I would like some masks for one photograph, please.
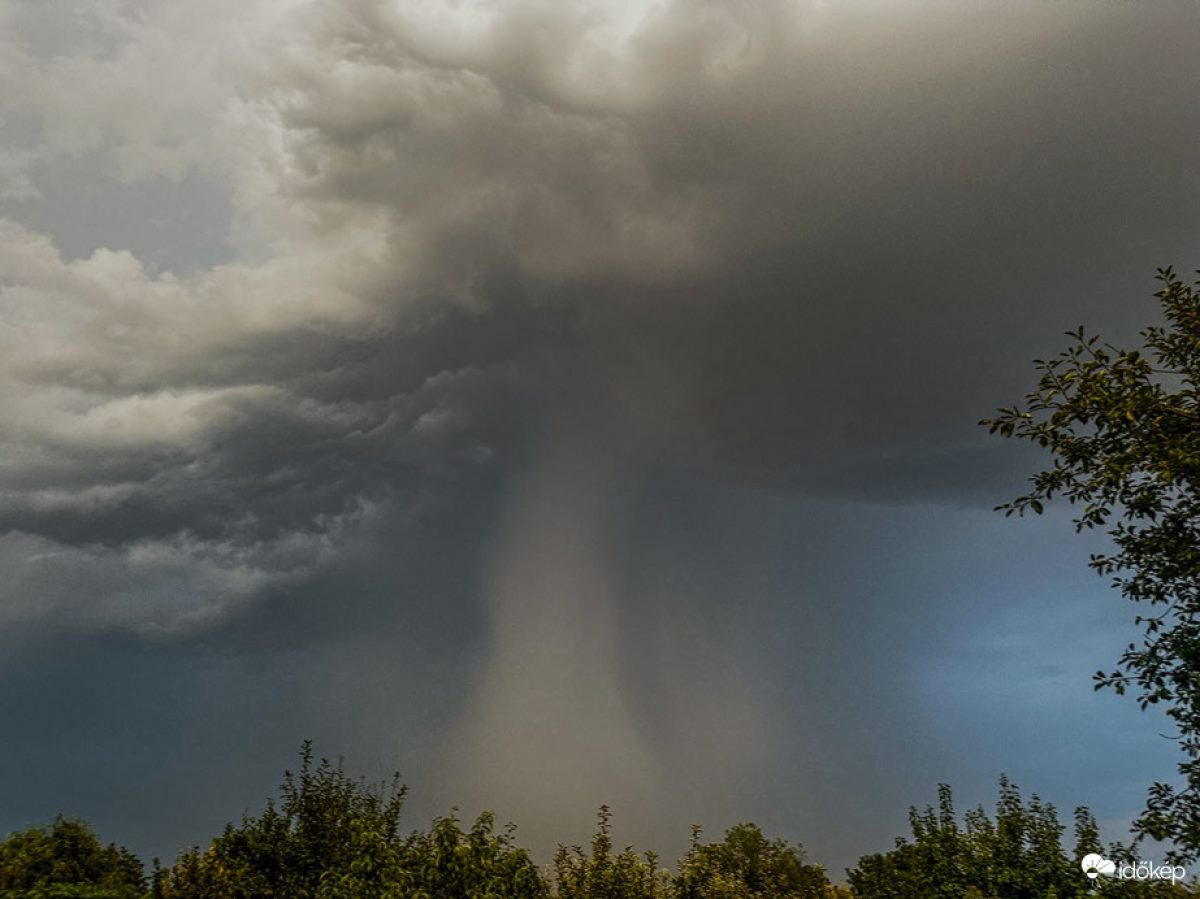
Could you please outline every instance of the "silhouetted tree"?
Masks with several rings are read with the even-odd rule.
[[[996,417],[982,421],[995,434],[1031,441],[1051,454],[1051,466],[1033,476],[1031,492],[999,507],[1008,514],[1042,513],[1044,504],[1058,497],[1080,507],[1075,530],[1105,528],[1116,551],[1092,556],[1090,565],[1098,574],[1112,577],[1114,585],[1129,599],[1149,605],[1153,611],[1137,617],[1145,632],[1141,644],[1129,644],[1115,671],[1095,674],[1097,689],[1108,687],[1121,694],[1135,687],[1141,707],[1162,704],[1174,724],[1184,759],[1179,765],[1182,787],[1157,782],[1150,788],[1146,809],[1134,824],[1136,833],[1175,844],[1170,859],[1185,862],[1200,858],[1200,288],[1200,282],[1185,284],[1168,268],[1157,273],[1163,288],[1157,293],[1167,324],[1144,329],[1141,349],[1119,349],[1078,328],[1066,350],[1049,360],[1034,360],[1040,381],[1021,405],[1000,409]]]

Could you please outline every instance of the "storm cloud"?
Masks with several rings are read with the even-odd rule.
[[[436,2],[41,3],[3,0],[0,20],[0,558],[3,568],[0,708],[30,726],[2,749],[22,780],[3,825],[16,826],[75,802],[146,851],[168,852],[242,810],[216,800],[267,792],[288,751],[307,735],[369,768],[400,764],[418,789],[418,813],[494,805],[542,852],[608,800],[638,839],[677,847],[690,821],[760,820],[838,865],[886,844],[905,807],[956,775],[973,790],[1006,768],[1069,805],[1094,777],[1133,777],[1104,814],[1127,817],[1165,758],[1148,721],[1107,717],[1108,760],[1072,769],[1028,720],[1066,719],[1062,703],[1096,703],[1085,677],[1124,644],[1125,612],[1077,570],[1085,553],[1053,530],[1014,533],[987,511],[1018,488],[1032,460],[977,435],[974,420],[1024,390],[1026,358],[1055,349],[1055,334],[1082,321],[1126,339],[1152,315],[1149,274],[1195,256],[1198,59],[1176,35],[1198,25],[1188,3]],[[1073,624],[1090,615],[1060,674],[1004,678],[1061,649],[1025,615]],[[981,702],[1023,736],[1021,762],[993,758]],[[172,813],[150,810],[162,789],[178,791]],[[111,687],[81,698],[80,679]]]

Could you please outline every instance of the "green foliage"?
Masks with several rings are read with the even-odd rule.
[[[469,831],[462,831],[454,815],[436,820],[429,831],[400,837],[399,821],[405,790],[395,778],[390,785],[372,785],[351,778],[326,759],[314,766],[311,745],[303,744],[299,774],[285,773],[279,804],[270,801],[261,815],[228,825],[204,853],[197,848],[184,853],[171,868],[155,874],[155,895],[163,899],[242,899],[274,897],[293,899],[438,899],[461,896],[494,899],[542,899],[550,894],[545,880],[524,849],[514,846],[512,826],[497,835],[491,813],[482,814]]]
[[[951,791],[947,785],[939,785],[937,808],[910,809],[911,839],[898,838],[892,851],[865,856],[849,874],[850,885],[857,899],[1081,899],[1085,897],[1108,896],[1147,899],[1196,895],[1186,888],[1165,883],[1138,883],[1101,879],[1093,883],[1084,876],[1078,863],[1086,853],[1102,851],[1094,818],[1086,808],[1075,809],[1075,844],[1071,855],[1062,847],[1063,828],[1054,807],[1033,796],[1024,803],[1017,788],[1002,776],[994,819],[980,807],[968,811],[960,822],[954,810]],[[1115,860],[1130,859],[1129,849],[1115,844],[1104,853]]]
[[[113,845],[103,846],[85,823],[59,817],[47,828],[32,828],[11,835],[0,844],[0,895],[25,899],[134,899],[147,895],[142,864],[131,852]]]
[[[630,848],[614,851],[609,808],[600,808],[598,828],[589,849],[560,846],[547,877],[515,842],[513,824],[497,833],[492,814],[485,812],[465,831],[455,814],[436,819],[428,830],[401,837],[397,828],[405,790],[394,780],[390,787],[354,780],[326,759],[315,765],[310,744],[305,743],[298,773],[285,772],[279,801],[269,801],[261,814],[227,826],[205,850],[186,850],[170,868],[155,870],[151,892],[147,892],[140,862],[125,850],[100,845],[85,824],[57,819],[52,827],[16,834],[0,845],[0,897],[31,899],[247,899],[254,897],[309,899],[614,899],[851,899],[850,891],[829,884],[821,867],[806,863],[801,846],[768,840],[754,824],[732,827],[721,842],[703,844],[695,827],[691,846],[673,874],[659,865],[654,852],[638,855]]]
[[[437,819],[428,833],[415,833],[405,847],[402,875],[397,880],[406,888],[402,895],[414,899],[436,899],[453,896],[486,897],[490,899],[541,899],[549,896],[549,888],[541,873],[526,851],[515,846],[512,824],[499,834],[494,832],[494,817],[486,812],[480,815],[471,829],[464,833],[453,815]],[[350,892],[347,897],[363,894]]]
[[[823,899],[827,894],[828,882],[822,867],[806,863],[802,847],[780,840],[768,841],[756,825],[740,824],[727,831],[724,840],[718,843],[700,844],[700,830],[694,827],[691,848],[681,862],[675,880],[678,899],[809,899]]]
[[[639,857],[629,846],[618,854],[613,853],[609,807],[602,806],[598,814],[598,827],[590,848],[590,853],[584,853],[581,847],[559,846],[553,865],[556,890],[555,895],[564,899],[664,899],[673,895],[669,874],[657,866],[657,860],[653,852]]]
[[[740,824],[727,831],[721,843],[701,844],[699,827],[693,828],[691,847],[679,863],[675,876],[658,866],[654,852],[639,856],[628,847],[616,854],[613,850],[609,808],[600,808],[598,830],[587,853],[580,847],[560,847],[554,861],[555,895],[561,899],[849,899],[849,891],[829,885],[822,867],[806,863],[802,849],[780,840],[769,841],[754,824]]]
[[[910,810],[911,837],[897,839],[893,850],[863,857],[849,875],[849,888],[830,884],[821,866],[807,862],[801,845],[768,839],[756,825],[745,823],[730,828],[719,842],[702,843],[700,827],[693,827],[691,844],[673,872],[659,866],[656,854],[614,849],[610,809],[602,805],[590,848],[560,846],[549,869],[544,873],[516,843],[513,824],[497,832],[492,814],[485,811],[466,829],[455,814],[436,819],[428,830],[399,836],[399,818],[405,790],[397,783],[373,785],[351,778],[326,759],[315,765],[310,744],[305,743],[298,773],[285,772],[279,801],[269,801],[261,814],[227,826],[205,850],[189,849],[168,869],[156,869],[148,892],[139,860],[123,848],[102,846],[84,823],[59,818],[49,827],[14,834],[0,844],[0,899],[241,899],[283,897],[298,899],[845,899],[1077,899],[1112,896],[1127,899],[1179,899],[1200,894],[1194,887],[1110,880],[1088,881],[1078,866],[1083,855],[1097,851],[1116,861],[1137,861],[1131,850],[1119,845],[1102,848],[1096,823],[1086,808],[1076,809],[1073,852],[1062,848],[1064,830],[1053,807],[1032,796],[1026,803],[1015,786],[1002,777],[994,817],[977,808],[958,818],[949,787],[939,786],[937,806]]]
[[[279,805],[269,802],[259,817],[246,816],[238,827],[230,823],[203,854],[197,848],[183,853],[173,867],[156,875],[156,892],[165,899],[189,899],[203,897],[277,897],[291,899],[320,899],[340,895],[344,885],[351,883],[362,897],[400,895],[389,891],[393,872],[406,846],[397,830],[405,790],[395,778],[390,786],[373,786],[346,776],[341,767],[323,759],[314,767],[311,744],[304,743],[299,774],[285,773]]]
[[[1200,282],[1187,286],[1168,268],[1157,273],[1163,288],[1157,293],[1167,324],[1142,331],[1143,348],[1121,350],[1078,328],[1066,350],[1050,360],[1035,360],[1040,381],[1020,406],[1001,409],[995,418],[982,421],[995,434],[1030,441],[1050,452],[1051,467],[1033,476],[1031,492],[997,508],[1009,514],[1041,513],[1048,501],[1059,497],[1081,508],[1075,520],[1076,530],[1105,528],[1116,551],[1091,557],[1090,566],[1113,583],[1128,599],[1148,604],[1154,613],[1137,616],[1145,634],[1140,644],[1129,644],[1115,671],[1095,674],[1096,688],[1113,688],[1119,695],[1135,687],[1142,707],[1161,704],[1174,723],[1184,759],[1179,766],[1183,787],[1157,783],[1150,788],[1146,810],[1135,823],[1136,833],[1175,844],[1170,859],[1185,863],[1200,857],[1200,393]]]

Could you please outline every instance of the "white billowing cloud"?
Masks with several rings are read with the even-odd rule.
[[[299,381],[322,376],[311,357],[288,351],[292,343],[341,345],[376,338],[391,328],[364,287],[378,261],[375,252],[339,240],[303,256],[281,257],[259,265],[231,265],[182,280],[169,273],[149,275],[129,253],[100,250],[87,259],[64,262],[46,239],[5,221],[0,242],[0,412],[3,416],[0,510],[8,526],[66,540],[58,552],[38,551],[51,563],[65,591],[76,578],[93,586],[80,620],[168,633],[213,624],[225,612],[270,586],[299,578],[331,555],[328,542],[367,492],[370,478],[343,471],[355,456],[403,451],[407,443],[431,442],[426,429],[410,429],[446,384],[434,385],[422,400],[419,378],[406,397],[383,395],[376,399],[313,395]],[[49,613],[62,604],[31,574],[16,587]],[[173,508],[158,525],[137,526],[123,539],[122,517],[145,518],[144,507]],[[278,564],[279,547],[296,541],[327,546],[300,553],[301,564]],[[265,497],[284,502],[266,536],[255,535]],[[127,539],[133,542],[103,551],[74,543]],[[326,494],[308,503],[286,499],[296,489]],[[193,533],[202,519],[216,516],[203,538]],[[314,464],[340,472],[304,470]]]
[[[217,0],[202,7],[178,0],[121,2],[114,0],[71,0],[51,6],[27,0],[6,0],[0,7],[0,66],[5,76],[4,114],[36,118],[44,133],[43,153],[84,153],[98,149],[109,153],[121,176],[131,181],[163,174],[178,178],[189,166],[217,166],[232,160],[219,151],[214,132],[250,70],[250,61],[277,34],[290,9],[301,4],[282,0],[257,0],[247,3]]]

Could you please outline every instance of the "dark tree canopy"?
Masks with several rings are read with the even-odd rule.
[[[350,895],[342,890],[356,886],[364,897],[385,895],[383,888],[391,863],[404,846],[397,829],[405,790],[398,782],[376,786],[348,777],[339,766],[324,760],[314,765],[311,744],[303,744],[299,773],[285,772],[279,803],[269,801],[260,816],[245,816],[239,825],[229,824],[205,851],[194,849],[184,852],[172,867],[156,874],[155,893],[168,899],[198,899],[210,896],[306,897]]]
[[[579,847],[560,847],[554,862],[555,896],[561,899],[757,899],[846,899],[849,893],[830,884],[822,867],[807,862],[802,847],[782,840],[768,840],[756,825],[741,823],[727,830],[721,842],[702,843],[700,827],[693,828],[690,848],[678,864],[675,875],[658,866],[657,856],[651,851],[640,857],[629,847],[614,853],[608,807],[601,807],[597,831],[588,852]]]
[[[1170,268],[1158,271],[1162,288],[1157,293],[1166,322],[1141,331],[1142,347],[1122,350],[1080,329],[1068,333],[1069,347],[1052,359],[1035,361],[1039,382],[1020,405],[1002,409],[982,423],[1001,436],[1029,440],[1050,453],[1050,467],[1034,475],[1030,492],[998,508],[1009,514],[1042,513],[1045,503],[1060,498],[1077,507],[1076,530],[1103,528],[1112,539],[1113,551],[1091,557],[1090,565],[1129,599],[1148,606],[1136,619],[1143,628],[1142,642],[1128,646],[1114,671],[1096,673],[1096,689],[1135,690],[1141,706],[1161,705],[1172,720],[1183,756],[1180,784],[1155,783],[1150,787],[1146,809],[1134,824],[1136,833],[1175,844],[1172,860],[1186,863],[1200,857],[1200,393],[1200,282],[1186,284]]]
[[[85,823],[59,816],[48,827],[28,829],[11,835],[0,843],[0,896],[40,899],[53,897],[83,899],[133,899],[144,895],[145,887],[142,863],[130,852],[114,845],[103,845]]]
[[[1141,883],[1103,878],[1091,882],[1083,876],[1079,862],[1087,853],[1100,852],[1115,860],[1133,861],[1131,850],[1118,844],[1102,848],[1095,820],[1087,807],[1075,809],[1073,846],[1070,852],[1061,844],[1065,830],[1053,805],[1044,803],[1035,795],[1024,801],[1017,787],[1001,776],[994,818],[980,806],[968,811],[958,820],[949,786],[939,786],[937,808],[910,809],[911,838],[898,838],[893,850],[863,857],[849,875],[850,885],[857,899],[1081,899],[1106,896],[1143,899],[1195,896],[1190,887],[1161,881]]]
[[[703,899],[710,896],[733,896],[749,899],[817,899],[837,894],[830,888],[823,867],[807,862],[802,847],[782,840],[768,840],[755,824],[743,823],[730,828],[721,843],[701,844],[699,828],[694,829],[691,848],[680,863],[677,881],[677,899]]]
[[[404,790],[396,784],[372,784],[346,776],[340,765],[315,761],[306,743],[298,772],[285,774],[279,800],[227,827],[203,849],[187,849],[168,869],[157,866],[148,884],[140,860],[123,848],[102,845],[84,823],[59,817],[49,827],[24,830],[0,841],[0,899],[517,899],[1029,899],[1082,899],[1096,896],[1129,899],[1179,899],[1200,894],[1195,883],[1139,883],[1118,879],[1088,881],[1079,863],[1084,854],[1098,852],[1115,861],[1134,862],[1133,851],[1116,843],[1102,848],[1096,823],[1086,808],[1076,809],[1074,851],[1065,850],[1055,809],[1032,796],[1027,803],[1004,777],[994,818],[978,808],[956,817],[949,787],[941,786],[937,807],[910,811],[912,838],[899,838],[890,851],[864,856],[849,874],[849,887],[830,883],[822,866],[810,862],[799,844],[767,837],[755,824],[737,824],[717,842],[702,842],[700,827],[693,827],[691,845],[672,870],[659,865],[656,854],[614,848],[610,810],[603,806],[590,847],[560,846],[552,864],[541,869],[517,843],[512,824],[498,832],[488,811],[466,828],[454,814],[435,819],[429,828],[401,836],[398,828]]]

